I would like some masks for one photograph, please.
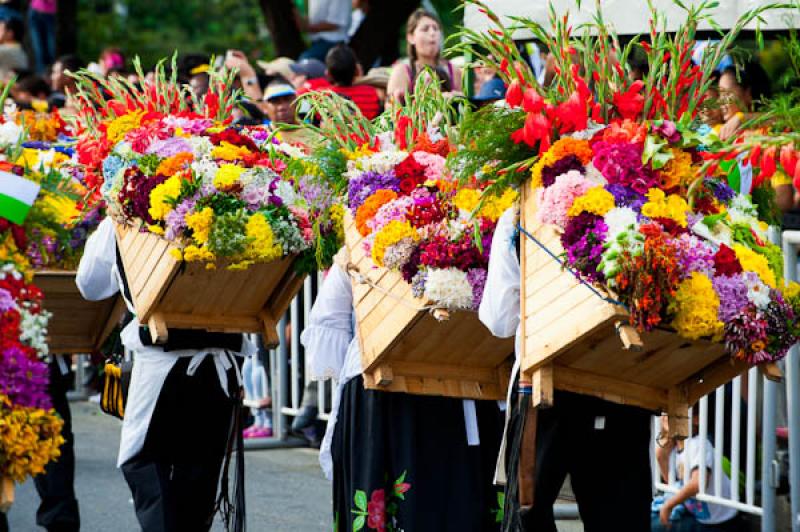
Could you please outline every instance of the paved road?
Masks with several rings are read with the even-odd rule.
[[[248,530],[252,532],[310,532],[327,531],[332,528],[329,517],[331,504],[329,484],[322,475],[317,462],[317,451],[309,449],[275,449],[246,452],[246,495]],[[83,523],[82,530],[86,532],[125,532],[138,530],[129,491],[120,471],[115,466],[118,446],[120,422],[100,412],[97,405],[84,402],[72,403],[74,429],[76,434],[76,488]],[[35,526],[35,513],[39,500],[31,481],[17,488],[16,500],[8,515],[11,532],[34,532],[42,529]],[[559,532],[579,532],[583,529],[577,522],[559,522]],[[221,531],[223,527],[216,525],[214,531]]]
[[[278,450],[246,451],[246,483],[248,531],[289,531],[314,532],[330,530],[330,489],[318,466],[316,451],[308,449],[282,449]],[[84,532],[125,532],[138,530],[129,491],[120,471],[115,467],[120,423],[115,419],[101,413],[96,405],[82,402],[72,403],[77,457],[76,486]],[[42,529],[35,526],[35,513],[39,500],[31,481],[17,488],[16,500],[9,513],[9,524],[12,532],[34,532]],[[217,525],[214,530],[223,530]]]

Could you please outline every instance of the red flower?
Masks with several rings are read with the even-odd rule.
[[[524,110],[528,113],[539,113],[543,110],[545,105],[544,99],[534,88],[526,88],[523,94],[522,105]]]
[[[402,181],[405,178],[411,178],[415,180],[415,182],[419,184],[424,182],[425,178],[425,168],[419,163],[411,153],[399,164],[395,168],[395,176]]]
[[[540,142],[539,152],[542,153],[549,149],[550,143],[550,131],[551,125],[550,121],[546,116],[536,113],[532,113],[527,116],[524,127],[512,133],[512,140],[517,144],[524,142],[526,144],[531,147],[535,146],[537,142]]]
[[[395,132],[395,141],[398,147],[403,150],[407,148],[408,144],[407,135],[407,129],[412,125],[412,121],[410,117],[406,116],[401,116],[397,121]]]
[[[559,131],[563,134],[578,131],[586,130],[588,120],[586,110],[585,100],[582,100],[578,92],[573,92],[569,99],[565,102],[559,105],[554,111],[559,123]]]
[[[734,251],[729,247],[724,244],[721,244],[719,249],[714,256],[714,262],[716,273],[717,275],[730,276],[735,275],[743,271],[742,267]]]
[[[506,101],[511,108],[515,108],[519,106],[522,102],[523,98],[523,94],[521,86],[519,81],[515,79],[509,85],[506,92]]]
[[[613,103],[621,116],[625,119],[638,119],[644,105],[644,97],[640,92],[644,85],[643,81],[636,81],[623,93],[616,93],[613,97]]]
[[[379,489],[372,492],[368,506],[368,511],[367,526],[372,529],[383,531],[385,530],[386,522],[385,494],[383,489]]]
[[[402,194],[406,195],[410,195],[413,190],[417,187],[417,182],[415,178],[407,177],[400,180],[399,187]]]
[[[403,482],[399,482],[394,485],[394,490],[395,494],[403,494],[409,491],[411,487],[410,483]]]
[[[254,141],[250,138],[241,134],[232,128],[228,128],[220,132],[210,135],[209,139],[213,145],[221,145],[222,142],[227,142],[233,145],[241,147],[245,147],[252,151],[258,151],[258,148]]]
[[[790,176],[794,176],[798,161],[798,156],[793,147],[789,145],[784,145],[780,151],[780,162],[786,174]]]

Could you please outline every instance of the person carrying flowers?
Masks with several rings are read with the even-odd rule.
[[[517,54],[497,16],[481,7],[495,26],[487,35],[468,34],[466,41],[498,58],[497,69],[509,84],[505,107],[484,109],[462,129],[465,148],[458,157],[462,180],[495,180],[491,193],[524,183],[534,199],[525,203],[526,229],[512,209],[501,217],[493,240],[486,287],[480,310],[481,319],[497,336],[524,338],[527,345],[546,342],[528,331],[539,323],[520,323],[520,298],[535,307],[540,318],[567,293],[535,291],[520,295],[520,279],[549,275],[545,269],[521,272],[516,246],[523,238],[537,260],[559,262],[565,279],[575,278],[600,305],[621,306],[629,313],[630,324],[643,332],[666,328],[691,341],[706,339],[719,343],[732,358],[751,365],[780,360],[798,339],[795,308],[784,293],[780,250],[768,241],[765,224],[750,197],[736,192],[713,160],[720,143],[715,133],[695,120],[712,81],[712,72],[741,27],[760,13],[751,11],[718,43],[709,46],[699,66],[690,66],[696,26],[704,8],[688,8],[687,23],[671,37],[663,28],[663,16],[655,11],[648,39],[623,49],[603,24],[601,13],[590,27],[597,39],[573,38],[567,17],[552,20],[552,28],[546,29],[532,21],[520,22],[548,46],[557,63],[552,86],[540,87]],[[514,376],[510,405],[507,454],[501,455],[499,477],[507,480],[504,530],[555,530],[552,506],[568,473],[586,530],[649,530],[650,522],[651,469],[649,461],[650,411],[556,389],[549,410],[531,407],[531,383]],[[642,46],[650,64],[665,64],[660,71],[635,82],[626,64],[632,46]],[[571,355],[585,345],[586,335],[576,334]],[[552,243],[543,243],[533,235],[553,235]],[[558,318],[568,320],[572,309],[564,306]],[[624,500],[624,512],[607,512]],[[600,363],[590,370],[605,376]],[[484,135],[476,139],[476,126]]]
[[[352,530],[477,531],[495,530],[500,524],[501,495],[491,483],[500,437],[502,417],[495,401],[462,399],[366,389],[355,307],[350,247],[341,249],[320,290],[301,338],[310,359],[313,376],[336,380],[332,412],[320,452],[321,466],[333,483],[334,529],[340,532]],[[321,171],[329,170],[329,185],[343,196],[352,221],[349,230],[363,236],[368,268],[382,268],[402,276],[402,285],[409,287],[416,301],[428,300],[454,312],[475,311],[482,297],[490,239],[498,216],[516,196],[488,203],[474,221],[471,217],[479,198],[479,191],[457,187],[445,163],[452,149],[449,110],[438,86],[418,82],[412,100],[369,123],[351,103],[331,94],[308,95],[305,99],[322,118],[324,146],[311,153]]]

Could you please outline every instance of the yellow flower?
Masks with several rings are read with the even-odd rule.
[[[767,258],[755,251],[741,244],[734,244],[733,249],[741,265],[744,270],[756,273],[762,281],[771,288],[776,288],[777,284],[774,272],[770,268]]]
[[[162,236],[166,233],[165,232],[163,228],[157,225],[153,224],[149,224],[148,223],[147,228],[149,232],[157,235]]]
[[[701,273],[693,272],[690,277],[681,282],[676,293],[674,301],[670,303],[669,311],[676,313],[672,325],[680,335],[695,340],[705,337],[710,337],[716,340],[722,336],[724,325],[718,318],[718,313],[720,302],[710,279]]]
[[[243,172],[245,168],[232,164],[224,164],[219,167],[213,183],[218,190],[228,190],[238,183],[239,178]]]
[[[213,149],[211,154],[214,158],[229,161],[243,160],[246,155],[253,153],[246,147],[238,146],[230,143],[224,140],[221,144]]]
[[[492,221],[496,221],[509,208],[514,204],[518,197],[518,192],[515,190],[510,188],[505,190],[502,196],[492,196],[488,197],[479,211],[479,215]]]
[[[660,171],[661,181],[661,187],[665,189],[670,189],[690,181],[694,176],[695,169],[692,166],[692,158],[689,153],[673,147],[671,150],[673,156]]]
[[[183,261],[183,255],[182,251],[178,248],[171,248],[169,252],[171,256],[177,260],[178,261]]]
[[[534,165],[531,170],[532,186],[536,188],[543,186],[541,174],[543,169],[550,166],[561,159],[569,155],[573,155],[577,157],[583,165],[587,165],[592,159],[593,153],[589,142],[585,140],[580,140],[570,137],[562,137],[551,146],[548,150]]]
[[[367,143],[360,146],[352,151],[342,148],[342,152],[348,160],[354,160],[366,157],[368,157],[376,152],[372,151]]]
[[[187,262],[198,261],[206,261],[210,262],[215,260],[216,258],[214,254],[204,247],[199,247],[195,245],[188,245],[183,251],[183,257]]]
[[[261,262],[269,262],[280,258],[283,254],[283,250],[279,243],[275,239],[273,231],[266,218],[263,214],[257,213],[251,216],[246,225],[246,236],[250,239],[244,254],[248,259],[252,259]]]
[[[344,232],[344,225],[343,218],[345,213],[344,208],[341,204],[335,204],[330,207],[330,216],[337,238],[338,242],[344,242],[345,235]]]
[[[174,175],[152,189],[150,196],[150,205],[148,212],[154,220],[164,220],[168,213],[173,210],[173,205],[168,202],[174,201],[179,197],[183,181],[180,175]]]
[[[583,195],[575,199],[568,212],[568,216],[573,217],[585,212],[603,216],[615,207],[615,201],[613,195],[602,186],[596,186],[591,188]]]
[[[792,300],[796,298],[800,297],[800,283],[793,281],[789,281],[782,291],[783,295],[786,300]]]
[[[687,227],[687,213],[689,209],[688,203],[680,196],[673,194],[666,196],[663,190],[656,188],[651,188],[647,194],[648,202],[643,205],[641,213],[650,218],[666,218],[671,219],[683,227]]]
[[[185,219],[188,227],[193,231],[193,236],[195,241],[202,244],[206,243],[209,237],[214,216],[213,208],[206,207],[199,211],[186,215]],[[187,260],[191,260],[186,256],[188,248],[184,252],[184,258]]]
[[[476,190],[464,188],[457,192],[453,200],[454,204],[457,208],[471,213],[479,203],[481,196],[480,192]]]
[[[139,127],[145,111],[137,110],[118,117],[109,123],[107,127],[107,137],[111,143],[116,143],[123,139],[128,132]]]
[[[32,169],[38,169],[40,165],[39,162],[39,150],[34,149],[30,148],[24,148],[22,152],[16,161],[15,165],[16,164],[25,168]]]
[[[406,221],[393,220],[387,224],[376,234],[371,253],[373,261],[379,266],[383,266],[383,260],[386,249],[406,238],[410,238],[415,241],[419,239],[419,235],[411,224]]]

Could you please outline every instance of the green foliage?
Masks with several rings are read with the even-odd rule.
[[[776,198],[776,192],[768,181],[764,185],[754,188],[751,193],[751,200],[756,207],[758,212],[758,219],[763,221],[772,226],[780,226],[782,222],[782,214],[777,205]]]
[[[495,181],[499,177],[493,172],[485,173],[486,165],[492,166],[498,161],[505,167],[524,161],[534,155],[531,149],[525,144],[517,144],[512,141],[509,132],[515,131],[524,125],[526,114],[521,108],[515,109],[487,106],[474,113],[470,113],[465,116],[459,131],[459,143],[465,149],[459,149],[450,159],[448,164],[460,182],[465,182],[475,177],[482,181]],[[521,182],[528,177],[527,173],[508,172],[509,179]]]
[[[207,206],[211,207],[217,217],[224,214],[231,213],[246,208],[245,202],[235,197],[228,194],[215,194],[210,196],[206,196],[200,199],[197,203],[197,209],[198,211]]]
[[[235,256],[243,253],[250,240],[245,234],[248,217],[246,210],[243,208],[233,212],[228,212],[218,215],[210,233],[208,245],[210,251],[219,256]]]
[[[79,54],[87,60],[96,60],[103,49],[110,46],[118,47],[129,56],[140,55],[145,66],[151,66],[160,58],[171,55],[175,49],[183,53],[202,53],[219,55],[229,48],[241,49],[247,52],[259,51],[268,56],[272,54],[272,45],[268,37],[257,0],[186,0],[182,1],[134,0],[90,0],[79,3],[78,21],[79,33]]]

